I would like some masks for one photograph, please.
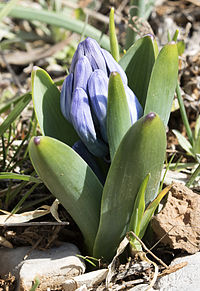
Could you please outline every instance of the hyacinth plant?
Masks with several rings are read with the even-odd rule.
[[[98,258],[103,257],[107,262],[111,260],[119,244],[128,231],[133,231],[142,239],[149,222],[159,202],[168,190],[158,193],[160,178],[166,151],[166,137],[165,130],[169,117],[177,80],[178,68],[178,59],[177,46],[175,42],[168,43],[159,52],[155,39],[150,35],[144,36],[135,42],[119,61],[118,47],[114,30],[113,11],[111,9],[110,20],[110,28],[111,54],[100,46],[94,39],[87,38],[79,44],[72,61],[69,73],[63,83],[61,92],[45,71],[37,67],[32,71],[32,96],[37,119],[43,136],[32,138],[29,147],[30,158],[38,174],[53,195],[57,197],[70,214],[82,232],[87,254]],[[140,246],[133,240],[132,247],[139,250]]]

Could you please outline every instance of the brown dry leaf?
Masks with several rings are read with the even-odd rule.
[[[128,238],[126,237],[125,237],[120,244],[117,250],[116,254],[113,259],[109,266],[108,267],[108,273],[106,279],[106,284],[107,288],[109,284],[110,283],[115,272],[115,268],[116,262],[117,257],[122,254],[127,246],[130,242]]]
[[[53,203],[50,208],[50,211],[52,215],[55,219],[56,221],[62,223],[62,222],[59,218],[58,212],[58,208],[59,202],[57,198]]]
[[[8,223],[20,223],[27,222],[50,213],[50,206],[46,205],[44,205],[39,208],[41,209],[37,209],[33,211],[30,211],[19,214],[11,214],[11,213],[0,209],[1,212],[5,213],[4,215],[0,215],[0,225],[3,226],[7,224]]]
[[[0,237],[0,245],[4,247],[11,248],[13,248],[13,246],[8,240],[7,241],[5,237],[1,236]]]
[[[181,269],[187,265],[189,263],[185,262],[184,262],[168,267],[168,269],[165,269],[162,273],[158,275],[158,277],[162,277],[163,276],[168,275]]]
[[[15,51],[11,53],[5,54],[4,53],[4,57],[6,61],[8,64],[19,65],[26,65],[39,60],[42,59],[49,57],[53,55],[64,48],[70,41],[71,38],[69,36],[68,38],[61,42],[52,46],[47,44],[45,45],[41,48],[40,47],[38,48],[33,49],[27,52],[21,51]],[[5,66],[4,62],[0,57],[0,64],[2,67]]]

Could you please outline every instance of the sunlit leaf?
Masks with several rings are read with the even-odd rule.
[[[36,137],[31,139],[29,147],[29,152],[31,160],[38,174],[48,188],[51,192],[67,210],[79,227],[85,239],[85,243],[88,249],[91,254],[99,222],[100,206],[101,197],[103,188],[101,184],[93,172],[89,167],[75,151],[65,144],[53,138],[42,136],[44,137]]]
[[[43,135],[49,136],[57,139],[67,144],[72,145],[79,139],[73,127],[63,116],[60,109],[60,92],[48,74],[42,69],[35,67],[32,73],[32,96],[37,119],[41,130]]]

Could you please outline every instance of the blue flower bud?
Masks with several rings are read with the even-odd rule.
[[[108,83],[109,79],[108,78],[102,70],[95,70],[91,75],[88,81],[88,91],[91,103],[92,112],[94,113],[95,117],[99,124],[101,135],[105,142],[107,142],[106,123],[107,102],[108,87]]]
[[[127,78],[125,73],[121,67],[114,59],[109,52],[101,48],[97,42],[91,38],[87,38],[82,42],[80,43],[74,55],[70,69],[70,73],[65,80],[61,92],[61,98],[60,102],[61,106],[61,110],[65,118],[72,123],[81,140],[92,154],[96,156],[106,156],[109,152],[107,141],[106,118],[107,107],[108,85],[109,77],[111,72],[115,71],[119,73],[122,79],[127,97],[127,98],[132,124],[142,115],[142,108],[136,97],[127,84]]]
[[[72,123],[76,131],[88,149],[91,153],[97,156],[103,156],[107,154],[107,147],[102,141],[98,139],[95,129],[91,113],[88,97],[85,91],[81,88],[76,88],[73,94],[73,100],[71,104],[71,117]]]

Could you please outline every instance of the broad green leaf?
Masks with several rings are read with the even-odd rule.
[[[28,93],[24,95],[23,96],[20,100],[15,106],[14,108],[3,122],[0,126],[0,136],[8,129],[11,124],[20,114],[23,110],[29,103],[31,100],[31,95],[32,94]]]
[[[38,178],[33,177],[29,175],[25,175],[13,173],[5,172],[1,172],[0,175],[0,179],[13,179],[27,181],[35,183],[42,183],[42,181]]]
[[[122,67],[126,73],[128,78],[128,84],[132,91],[134,92],[143,108],[144,109],[148,87],[149,82],[151,75],[152,69],[156,58],[157,52],[157,45],[152,36],[148,35],[142,38],[141,38],[134,43],[127,52],[121,59],[119,63]]]
[[[51,192],[60,202],[66,209],[79,227],[84,237],[86,246],[91,254],[93,246],[99,222],[100,206],[102,191],[102,186],[93,172],[90,168],[75,151],[65,144],[53,138],[42,136],[44,137],[36,137],[31,139],[29,147],[29,152],[31,160],[37,173]]]
[[[160,202],[163,198],[168,192],[171,189],[172,185],[169,185],[161,191],[157,197],[151,202],[145,211],[141,221],[140,230],[139,238],[141,239],[143,236],[149,223],[151,219],[154,214],[154,213]]]
[[[150,80],[147,94],[145,107],[144,114],[145,115],[152,111],[157,113],[163,121],[165,126],[167,125],[170,114],[176,86],[177,82],[178,70],[178,52],[176,43],[172,42],[162,48],[154,64]]]
[[[142,218],[145,208],[145,194],[147,186],[150,176],[150,174],[147,174],[139,189],[138,193],[136,197],[132,214],[130,221],[129,228],[130,231],[133,231],[138,237],[140,230],[140,226]]]
[[[172,130],[172,131],[176,136],[181,147],[188,153],[192,155],[194,155],[193,151],[192,150],[192,146],[188,140],[178,131],[176,130]]]
[[[166,142],[166,137],[164,125],[158,115],[152,113],[138,120],[128,131],[122,140],[118,148],[108,173],[102,196],[100,222],[94,248],[94,256],[99,257],[103,256],[106,260],[111,260],[120,242],[126,233],[129,227],[130,220],[133,210],[135,199],[141,184],[149,172],[151,175],[147,186],[145,199],[146,204],[155,198],[157,191],[163,166],[163,162],[165,158]]]
[[[102,32],[94,27],[88,24],[85,24],[85,22],[73,18],[67,14],[61,13],[57,13],[50,11],[41,9],[36,9],[32,7],[27,7],[15,5],[9,13],[9,16],[12,17],[25,20],[32,21],[40,21],[40,22],[59,27],[81,34],[84,30],[84,36],[89,36],[97,40],[97,41],[100,40],[101,46],[108,50],[110,49],[109,37],[105,35],[102,35]],[[5,6],[5,4],[0,4],[0,12]]]
[[[36,115],[42,134],[48,136],[55,138],[69,145],[73,145],[75,141],[79,139],[73,127],[63,116],[60,109],[60,92],[48,74],[42,69],[36,67],[32,73],[32,95],[34,107]]]
[[[108,92],[107,116],[107,132],[110,152],[111,160],[112,160],[117,149],[124,135],[131,126],[131,120],[126,96],[123,84],[119,73],[115,72],[112,72],[109,79]]]
[[[111,53],[114,59],[118,62],[120,58],[119,53],[119,49],[116,33],[115,29],[114,14],[114,8],[112,7],[110,11],[109,20],[109,29],[110,45]]]

